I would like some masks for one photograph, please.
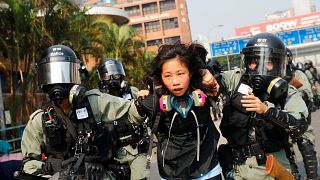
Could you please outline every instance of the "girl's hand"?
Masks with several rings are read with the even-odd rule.
[[[244,96],[243,97],[241,101],[242,105],[246,110],[247,111],[252,112],[256,112],[258,114],[262,114],[266,113],[269,108],[265,103],[261,102],[262,101],[251,92],[249,91],[248,95]]]

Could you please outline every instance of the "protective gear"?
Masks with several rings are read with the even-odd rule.
[[[302,71],[305,71],[305,67],[303,63],[299,62],[297,62],[295,68]]]
[[[314,145],[309,141],[305,139],[302,138],[297,141],[297,144],[303,158],[303,161],[304,163],[307,176],[307,179],[317,179],[317,167],[318,169],[317,158],[316,153],[314,149]]]
[[[114,59],[109,58],[106,58],[102,59],[99,67],[98,68],[99,80],[100,78],[99,87],[100,89],[105,90],[108,92],[113,90],[116,89],[124,89],[125,84],[122,84],[122,81],[125,76],[125,73],[123,68],[122,63]]]
[[[77,57],[74,51],[70,48],[66,46],[62,45],[55,45],[48,48],[44,55],[42,59],[36,62],[36,66],[38,69],[38,77],[39,83],[42,88],[45,92],[49,94],[49,98],[54,101],[58,101],[63,99],[67,97],[71,88],[75,84],[81,84],[80,72],[79,71],[80,65],[80,61]]]
[[[304,63],[305,69],[309,70],[309,69],[313,67],[313,64],[311,60],[306,60]]]
[[[286,52],[288,63],[286,69],[286,74],[285,78],[288,82],[292,79],[294,75],[294,71],[295,67],[293,63],[293,56],[292,51],[288,48],[286,46]]]
[[[264,90],[270,89],[274,90],[269,92],[276,92],[275,94],[268,94],[270,95],[276,95],[280,97],[272,97],[275,99],[279,98],[283,98],[287,93],[288,86],[286,81],[282,81],[278,79],[278,81],[272,81],[278,77],[285,78],[286,72],[287,58],[285,46],[279,38],[273,34],[269,33],[260,33],[251,38],[248,42],[245,48],[242,49],[241,56],[243,63],[244,61],[245,74],[244,74],[247,78],[251,87],[253,88],[253,92],[257,97],[262,98],[265,94],[269,93]]]

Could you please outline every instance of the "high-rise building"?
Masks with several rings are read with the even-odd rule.
[[[170,43],[179,40],[187,43],[191,42],[191,35],[186,0],[115,0],[111,1],[99,0],[90,0],[86,1],[82,0],[82,3],[90,5],[98,5],[111,6],[119,8],[125,10],[129,15],[129,25],[134,27],[139,36],[146,41],[146,47],[148,47],[148,50],[154,50],[158,46],[165,43]]]
[[[316,7],[315,6],[311,0],[292,0],[293,7],[294,11],[294,15],[297,16],[305,14],[308,14],[316,11]]]

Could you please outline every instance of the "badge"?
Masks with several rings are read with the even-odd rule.
[[[80,119],[78,120],[83,119],[84,119],[89,117],[88,112],[86,107],[83,108],[77,109],[76,108],[76,113],[77,119]]]

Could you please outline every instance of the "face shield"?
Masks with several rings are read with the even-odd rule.
[[[288,83],[282,78],[285,78],[286,72],[287,59],[286,52],[283,50],[272,48],[263,47],[259,46],[260,47],[247,47],[242,50],[241,58],[242,58],[246,80],[253,89],[253,93],[258,97],[264,100],[269,99],[267,98],[272,97],[275,99],[279,99],[285,96],[287,92],[288,87]]]
[[[122,64],[119,62],[111,61],[107,61],[98,69],[99,73],[99,76],[100,80],[110,80],[112,75],[113,80],[114,79],[119,79],[122,77],[120,76],[125,76],[125,73]]]
[[[73,57],[65,56],[56,56],[52,57],[47,57],[42,59],[38,61],[36,65],[38,69],[38,79],[41,86],[56,84],[81,84],[80,71],[79,73],[80,65],[80,60]]]
[[[248,74],[265,76],[278,77],[285,77],[286,73],[286,69],[287,59],[286,52],[282,50],[272,48],[260,47],[247,47],[242,50],[242,52],[241,56],[245,70],[245,72]]]

